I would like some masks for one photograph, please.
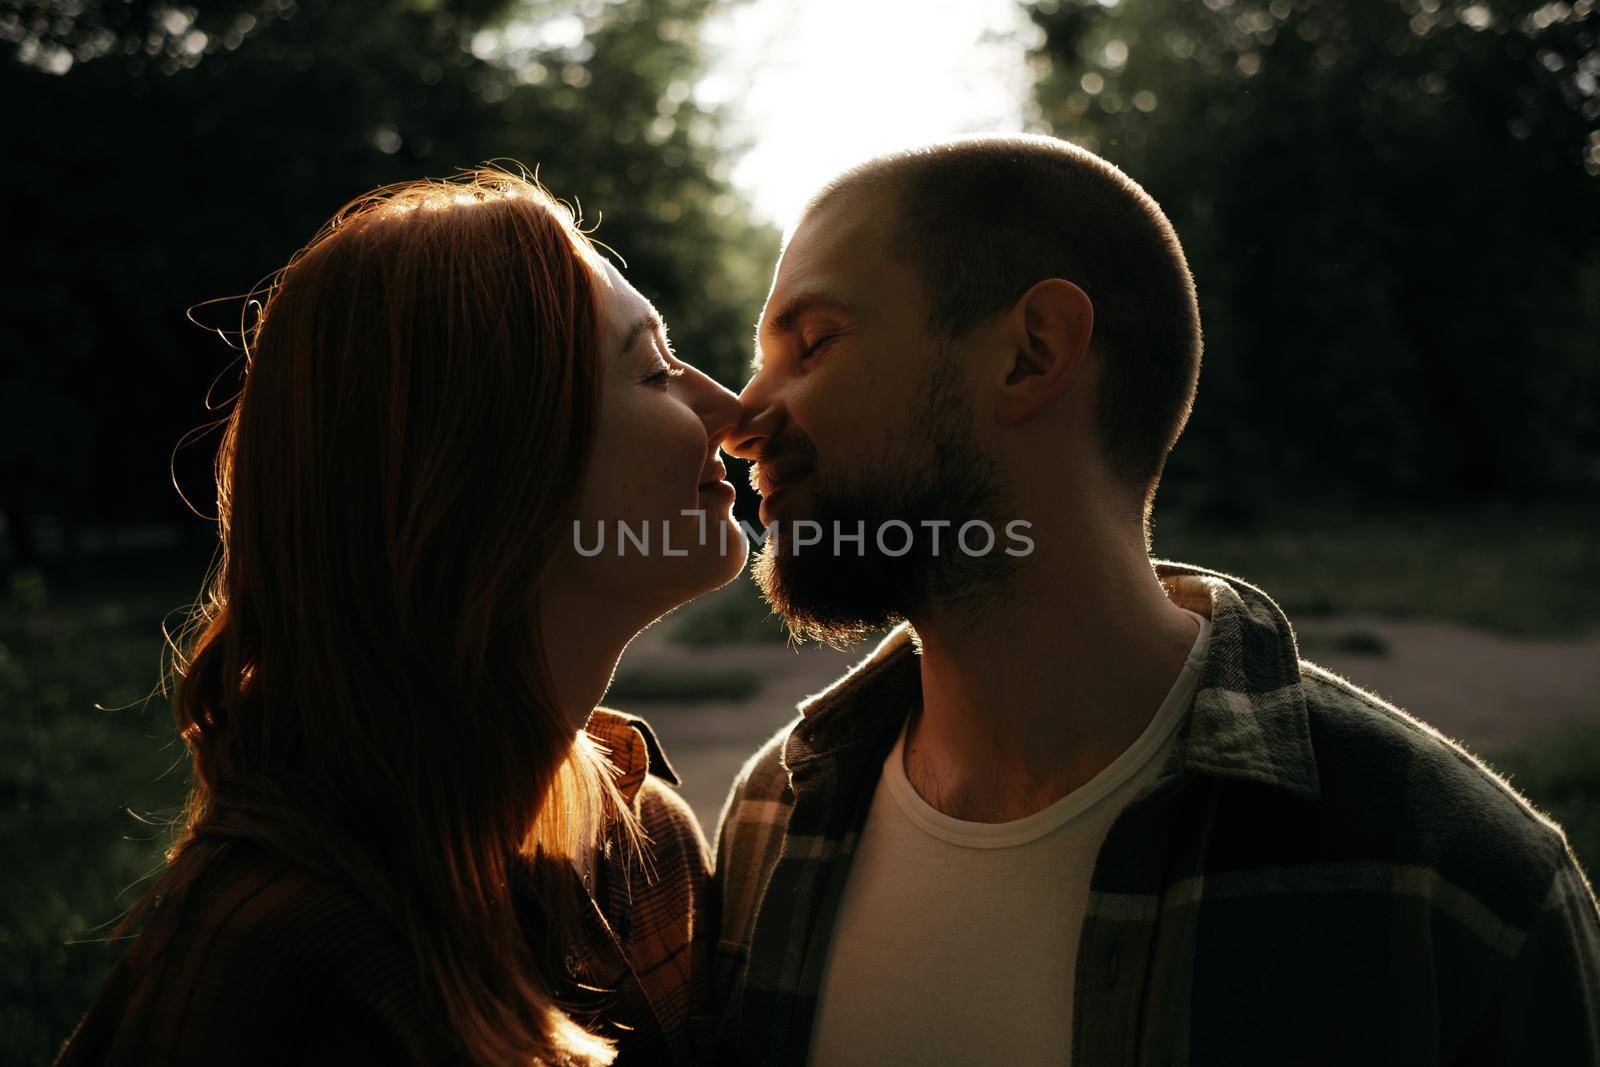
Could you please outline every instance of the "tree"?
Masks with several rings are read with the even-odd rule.
[[[0,5],[0,39],[11,45],[0,75],[7,100],[20,101],[0,136],[10,236],[22,277],[6,291],[0,325],[0,443],[7,458],[0,494],[20,554],[28,552],[27,519],[46,513],[105,524],[126,519],[170,520],[182,512],[167,488],[169,459],[180,437],[209,417],[199,404],[213,378],[226,399],[233,352],[183,319],[187,307],[247,292],[277,268],[345,200],[388,181],[447,174],[492,158],[533,165],[556,194],[578,202],[602,239],[626,258],[629,278],[662,307],[686,356],[727,382],[739,379],[777,235],[753,224],[716,150],[719,116],[697,107],[690,90],[702,66],[697,28],[716,0],[422,0],[360,5],[311,0],[232,0],[191,7],[137,0]],[[209,455],[216,438],[204,436],[178,453],[178,480],[202,508],[210,508]],[[242,300],[198,307],[196,315],[207,327],[238,329]]]
[[[1259,500],[1342,492],[1392,498],[1581,493],[1595,489],[1600,442],[1595,404],[1577,398],[1600,395],[1596,337],[1600,337],[1600,55],[1595,4],[1419,0],[1210,0],[1038,1],[1029,8],[1044,37],[1036,51],[1038,120],[1116,161],[1163,203],[1185,243],[1199,287],[1208,345],[1195,418],[1173,459],[1169,488],[1238,512]]]

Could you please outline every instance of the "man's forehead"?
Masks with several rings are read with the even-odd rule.
[[[780,260],[779,275],[791,263],[798,269],[820,265],[838,258],[854,259],[869,253],[879,257],[887,252],[884,237],[887,221],[887,200],[880,194],[842,194],[807,212],[798,225],[784,249]]]
[[[777,321],[798,298],[823,296],[829,298],[819,303],[852,304],[858,310],[872,301],[872,278],[879,277],[887,256],[881,239],[881,221],[856,202],[826,205],[820,210],[806,213],[782,253],[762,316],[762,326],[783,328],[789,324]]]

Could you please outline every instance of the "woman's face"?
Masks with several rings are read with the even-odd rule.
[[[588,616],[601,609],[640,628],[689,599],[726,584],[741,571],[749,551],[731,510],[735,495],[718,452],[722,442],[741,422],[742,409],[735,395],[669,351],[664,323],[654,308],[611,264],[597,255],[591,260],[599,277],[604,326],[601,406],[592,457],[574,508],[575,527],[566,535],[543,592],[547,608]]]

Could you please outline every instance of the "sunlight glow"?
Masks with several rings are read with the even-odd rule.
[[[710,68],[693,90],[701,104],[727,107],[732,150],[749,145],[730,172],[731,181],[751,197],[759,216],[789,230],[810,194],[834,174],[872,156],[899,148],[975,131],[1015,132],[1027,129],[1029,77],[1025,50],[1036,43],[1038,32],[1013,0],[815,0],[801,5],[779,0],[755,0],[726,9],[705,26]]]

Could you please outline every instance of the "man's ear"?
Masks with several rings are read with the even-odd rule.
[[[1086,293],[1073,283],[1060,278],[1040,281],[1020,297],[1009,314],[1008,338],[1012,350],[1002,366],[998,384],[997,419],[1002,426],[1018,424],[1033,418],[1081,380],[1093,332],[1093,305]]]

